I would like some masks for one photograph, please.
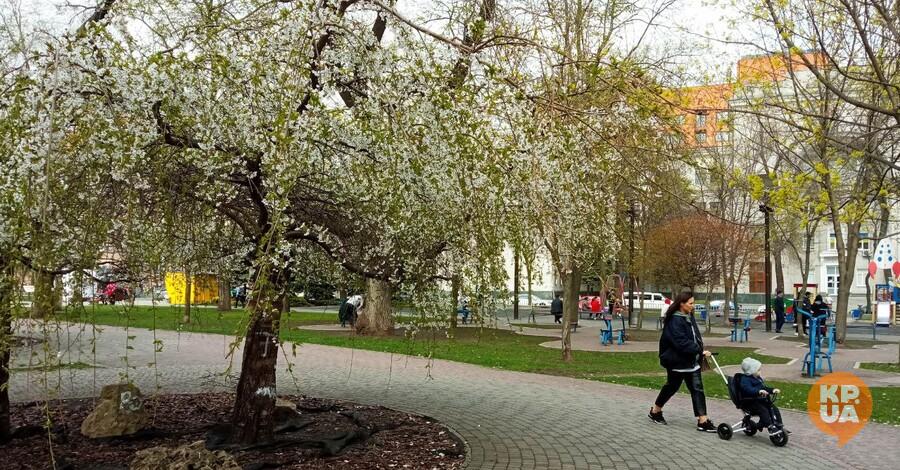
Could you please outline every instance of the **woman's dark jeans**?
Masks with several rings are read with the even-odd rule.
[[[685,383],[691,395],[694,413],[697,417],[707,415],[704,389],[700,370],[692,372],[679,372],[671,370],[667,370],[667,381],[660,392],[655,403],[661,409],[667,402],[679,389],[682,383]]]

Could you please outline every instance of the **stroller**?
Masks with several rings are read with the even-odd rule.
[[[740,381],[746,375],[738,372],[730,379],[723,373],[713,354],[712,359],[718,372],[725,382],[731,400],[737,408],[743,411],[744,415],[741,421],[733,425],[722,423],[717,427],[717,433],[720,439],[730,440],[735,432],[743,431],[746,436],[753,436],[761,429],[758,422],[753,420],[751,413],[745,409],[740,392]],[[768,434],[770,440],[776,447],[784,447],[788,442],[788,436],[790,432],[784,426],[779,414],[771,413],[777,431]],[[767,403],[771,411],[777,398],[776,393],[768,396]]]

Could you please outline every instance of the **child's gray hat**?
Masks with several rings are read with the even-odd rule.
[[[741,366],[743,373],[748,375],[752,375],[756,373],[761,369],[762,363],[755,359],[749,357],[742,360]]]

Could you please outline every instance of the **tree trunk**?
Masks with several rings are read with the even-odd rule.
[[[711,301],[710,301],[713,288],[711,283],[707,285],[705,304],[706,302],[706,319],[705,326],[706,326],[705,330],[706,334],[711,333],[711,318],[712,314],[710,306]]]
[[[368,335],[391,335],[393,331],[393,322],[391,301],[392,287],[390,283],[380,279],[366,278],[366,296],[355,325],[357,334]]]
[[[252,295],[248,307],[251,312],[251,320],[244,344],[244,350],[240,377],[236,392],[232,423],[234,430],[232,440],[236,443],[245,445],[269,442],[274,438],[274,416],[276,392],[276,367],[278,351],[278,338],[282,307],[285,293],[283,272],[271,272],[266,276],[258,275],[251,278],[259,280],[252,290]]]
[[[13,272],[11,264],[7,258],[0,256],[0,443],[8,441],[11,436],[10,404],[8,387],[10,375],[9,371],[11,351],[13,347],[12,320],[13,297]]]
[[[513,320],[519,320],[519,310],[520,268],[518,248],[514,248],[514,261],[513,288],[514,292],[513,299]],[[530,304],[530,296],[529,298],[529,306]]]
[[[640,294],[639,302],[639,307],[637,317],[637,324],[636,328],[639,330],[642,329],[643,320],[644,298],[643,294]],[[635,281],[637,285],[637,289],[636,292],[643,292],[643,288],[640,283],[639,278],[636,278]]]
[[[562,360],[569,363],[572,359],[571,338],[571,327],[574,322],[577,322],[578,314],[578,295],[580,288],[582,274],[579,267],[570,264],[567,268],[565,273],[561,273],[564,287],[564,293],[563,302],[564,310],[562,330]]]
[[[189,270],[185,269],[184,274],[185,281],[184,302],[182,324],[189,324],[191,321],[191,315],[192,293],[193,283],[191,278],[191,274]]]
[[[219,276],[218,283],[218,300],[217,307],[219,311],[231,311],[231,298],[230,294],[231,292],[229,280],[224,276]]]
[[[54,289],[54,276],[51,274],[47,274],[40,271],[34,271],[34,290],[32,302],[32,318],[49,318],[59,306],[56,289]]]
[[[783,259],[782,259],[784,247],[783,243],[778,242],[774,244],[772,253],[775,270],[776,290],[781,289],[783,293],[785,286],[784,283],[784,278]]]
[[[726,275],[723,282],[724,288],[724,300],[722,308],[723,316],[723,324],[727,327],[729,323],[728,318],[730,315],[730,306],[732,287],[732,281],[730,277]]]
[[[84,288],[84,273],[80,270],[76,270],[72,276],[72,293],[71,297],[68,301],[69,305],[80,306],[83,304],[84,300],[83,296]]]
[[[852,287],[852,280],[854,275],[859,243],[859,232],[860,224],[856,222],[847,223],[847,242],[845,248],[843,257],[839,256],[839,262],[844,261],[839,264],[839,282],[837,298],[837,305],[835,311],[836,340],[840,343],[844,342],[846,335],[848,307],[849,305],[849,294]]]
[[[449,327],[452,332],[457,328],[457,311],[459,307],[460,287],[460,280],[458,275],[453,275],[451,278],[451,290],[450,294],[451,310],[449,317]]]

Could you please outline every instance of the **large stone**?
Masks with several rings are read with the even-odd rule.
[[[241,470],[241,468],[230,454],[224,451],[211,451],[206,449],[202,440],[194,443],[173,448],[161,446],[154,447],[138,451],[135,455],[130,465],[130,470],[156,470],[160,469],[175,470]]]
[[[293,402],[277,397],[275,406],[277,407],[281,407],[288,408],[292,410],[296,411],[297,407],[297,405]]]
[[[131,384],[113,384],[102,387],[100,402],[93,411],[83,422],[81,428],[82,435],[92,438],[113,437],[133,434],[145,428],[148,421],[148,417],[143,405],[143,398],[139,389]]]

